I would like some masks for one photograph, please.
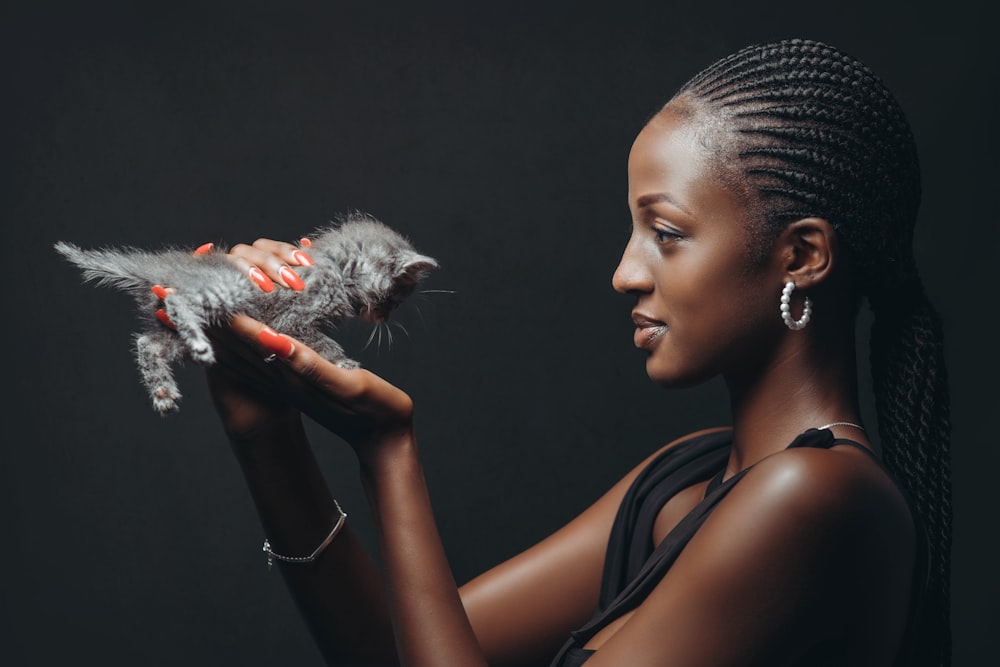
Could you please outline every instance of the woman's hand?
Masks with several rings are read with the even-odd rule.
[[[228,373],[241,369],[254,393],[265,397],[250,396],[252,402],[263,400],[270,406],[278,404],[298,409],[352,445],[362,458],[371,453],[370,448],[409,438],[411,434],[413,405],[409,395],[365,369],[343,369],[328,361],[301,342],[279,333],[246,315],[239,315],[233,318],[228,334],[221,332],[218,340],[227,349],[222,351]],[[235,415],[242,411],[240,407],[226,404],[225,411]]]

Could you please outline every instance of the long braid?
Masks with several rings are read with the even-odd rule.
[[[883,447],[883,456],[890,469],[903,472],[909,486],[920,484],[920,489],[910,491],[930,539],[930,559],[923,614],[916,632],[936,639],[925,650],[935,661],[925,664],[946,665],[950,662],[950,634],[948,630],[950,599],[951,491],[949,452],[949,400],[944,362],[940,318],[918,284],[910,289],[911,299],[907,304],[896,295],[872,295],[870,299],[877,314],[872,330],[871,361],[882,442],[899,443],[903,446]]]
[[[920,645],[913,653],[920,665],[950,665],[949,584],[951,534],[950,417],[940,320],[923,291],[912,254],[913,230],[920,198],[920,176],[915,143],[905,116],[891,93],[872,71],[859,61],[828,45],[813,41],[789,40],[748,47],[716,63],[694,77],[675,97],[691,100],[720,115],[735,132],[735,155],[730,156],[742,188],[753,194],[753,248],[763,259],[772,240],[790,221],[811,216],[823,217],[832,224],[855,270],[858,289],[868,298],[875,316],[871,341],[871,360],[883,459],[913,500],[929,539],[929,576],[916,635]]]

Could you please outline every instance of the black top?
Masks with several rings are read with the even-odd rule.
[[[550,667],[579,667],[595,652],[582,648],[590,639],[611,622],[639,606],[662,579],[683,549],[718,504],[750,469],[745,469],[722,483],[722,477],[730,452],[732,431],[726,430],[693,437],[670,448],[654,459],[637,477],[623,499],[612,527],[604,566],[600,596],[596,612],[589,622],[573,633],[552,663]],[[661,509],[674,495],[695,484],[711,479],[704,499],[672,529],[659,545],[654,546],[652,538],[654,524]],[[787,448],[804,447],[828,448],[835,445],[852,445],[875,457],[869,449],[853,441],[835,438],[829,430],[810,429],[796,438]],[[907,632],[909,636],[926,576],[925,538],[918,539],[918,557]],[[897,664],[905,664],[901,655]]]

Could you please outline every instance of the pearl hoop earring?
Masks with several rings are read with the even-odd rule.
[[[803,329],[809,322],[812,312],[812,303],[809,297],[805,297],[802,316],[797,320],[793,320],[790,311],[791,296],[795,286],[794,282],[788,281],[783,288],[780,300],[780,310],[782,319],[787,327],[793,331]]]

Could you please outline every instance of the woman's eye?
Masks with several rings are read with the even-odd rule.
[[[670,229],[659,226],[655,226],[652,228],[656,238],[657,243],[663,244],[678,240],[682,238],[682,235]]]

